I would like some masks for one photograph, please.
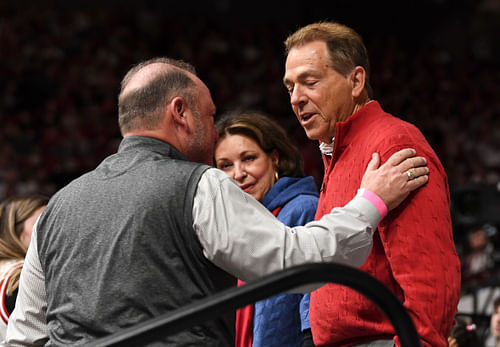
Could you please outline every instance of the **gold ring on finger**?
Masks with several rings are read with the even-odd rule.
[[[408,170],[407,172],[406,170],[406,173],[408,177],[408,181],[413,180],[415,177],[414,173],[412,171]]]

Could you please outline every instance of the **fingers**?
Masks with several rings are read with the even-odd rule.
[[[422,157],[416,157],[416,151],[412,149],[408,148],[393,154],[386,163],[380,166],[380,158],[378,154],[374,153],[361,180],[361,187],[370,190],[379,196],[385,203],[389,211],[396,207],[413,191],[426,184],[428,180],[429,169],[426,165],[426,159]]]
[[[368,170],[375,170],[379,167],[380,163],[380,157],[378,153],[373,153],[372,156],[372,158],[368,164],[367,169]]]
[[[424,167],[411,168],[401,174],[408,180],[406,181],[410,181],[414,180],[414,179],[424,175],[428,175],[429,171],[428,167],[424,166]]]
[[[425,158],[423,157],[413,157],[404,160],[398,165],[397,165],[401,171],[402,172],[404,172],[414,168],[421,167],[425,167],[425,166],[427,162]]]
[[[397,166],[403,162],[404,160],[415,156],[416,155],[416,151],[415,150],[410,148],[406,148],[395,153],[388,159],[387,163],[388,163],[393,166]]]
[[[406,184],[406,185],[410,192],[422,186],[427,183],[428,179],[428,175],[426,174],[421,176],[420,176],[408,181]]]

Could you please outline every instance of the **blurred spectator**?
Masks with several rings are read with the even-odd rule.
[[[500,347],[500,297],[497,297],[494,302],[493,304],[494,310],[491,316],[490,323],[490,332],[491,338],[487,341],[486,346],[487,347]]]
[[[455,323],[452,328],[448,341],[449,347],[480,347],[480,341],[479,337],[477,333],[476,326],[471,320],[465,317],[461,317],[457,316],[455,319]]]
[[[181,58],[194,64],[212,91],[219,114],[237,105],[278,115],[276,119],[298,143],[306,143],[304,134],[292,117],[285,88],[282,84],[282,39],[300,23],[334,15],[349,18],[353,6],[347,1],[334,2],[317,11],[306,3],[296,0],[289,1],[290,13],[283,15],[281,7],[265,2],[267,11],[249,22],[230,2],[219,0],[207,5],[187,1],[166,12],[161,2],[120,3],[120,11],[112,11],[114,2],[76,1],[71,2],[53,1],[0,2],[0,45],[3,53],[0,65],[0,117],[2,124],[0,131],[0,198],[22,193],[39,192],[50,194],[75,177],[92,168],[107,155],[115,151],[120,138],[115,118],[115,97],[121,76],[133,64],[145,57],[164,55]],[[499,27],[498,8],[484,1],[458,3],[444,0],[418,3],[390,18],[401,18],[397,28],[383,25],[383,16],[393,15],[402,5],[390,1],[385,12],[382,5],[364,4],[367,13],[371,13],[371,6],[380,11],[377,28],[362,32],[371,53],[373,86],[382,105],[419,127],[435,149],[447,172],[451,189],[479,181],[495,186],[500,179],[500,105],[497,82],[500,77],[498,35],[491,34]],[[314,176],[319,184],[323,174],[320,157],[304,147],[306,174]],[[430,23],[409,40],[413,18],[424,14]],[[259,1],[245,5],[245,13],[257,13]]]
[[[496,233],[496,228],[490,225],[486,224],[474,228],[467,234],[468,246],[468,251],[465,255],[463,262],[462,273],[463,281],[467,281],[474,277],[477,277],[486,271],[491,269],[495,266],[494,257],[494,245],[489,238]]]
[[[29,195],[25,196],[20,196],[7,199],[0,204],[0,342],[4,338],[8,320],[14,308],[18,290],[20,273],[23,265],[27,250],[31,240],[32,229],[34,224],[47,205],[49,198],[41,195]]]

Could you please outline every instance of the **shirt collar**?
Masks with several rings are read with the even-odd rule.
[[[334,147],[335,136],[334,138],[333,136],[330,144],[328,144],[324,142],[320,142],[319,147],[320,150],[322,154],[330,156],[332,156]]]

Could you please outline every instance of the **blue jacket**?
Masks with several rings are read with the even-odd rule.
[[[310,328],[309,319],[309,294],[304,295],[298,294],[281,294],[255,303],[254,308],[253,333],[253,347],[276,346],[302,346],[302,330]],[[277,217],[280,221],[289,226],[303,225],[314,219],[316,209],[319,196],[316,185],[312,177],[308,176],[303,178],[281,177],[273,186],[263,199],[262,204],[272,212],[277,208],[281,207]]]

